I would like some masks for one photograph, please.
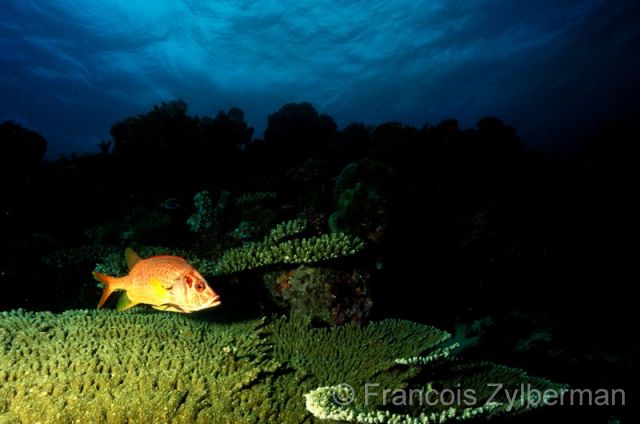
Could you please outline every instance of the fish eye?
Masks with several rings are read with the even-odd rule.
[[[197,283],[196,281],[195,288],[196,292],[200,293],[204,291],[205,287],[205,285],[202,281],[198,281]]]
[[[193,278],[189,276],[186,276],[185,279],[185,283],[190,287],[192,287],[193,282]]]

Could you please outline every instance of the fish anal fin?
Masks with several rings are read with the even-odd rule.
[[[124,311],[133,307],[139,304],[138,302],[135,302],[131,300],[127,294],[126,290],[120,297],[117,303],[116,308],[117,311]]]
[[[142,260],[140,256],[131,248],[127,247],[124,252],[125,260],[127,264],[129,270],[131,270],[135,264],[141,260]]]

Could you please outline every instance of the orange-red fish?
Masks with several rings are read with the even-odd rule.
[[[220,305],[220,298],[213,290],[201,274],[183,258],[175,256],[158,256],[142,259],[131,249],[126,248],[125,257],[129,270],[129,275],[122,277],[112,277],[94,271],[93,276],[104,285],[104,290],[97,307],[101,308],[111,294],[115,291],[123,291],[116,307],[119,312],[140,304],[147,304],[158,310],[188,313]]]

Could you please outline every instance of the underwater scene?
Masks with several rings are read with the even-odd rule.
[[[132,423],[358,423],[387,424],[568,422],[610,424],[635,423],[640,343],[636,335],[635,257],[631,229],[637,221],[640,60],[640,6],[631,1],[334,1],[88,1],[48,0],[40,2],[6,0],[0,8],[0,424]]]

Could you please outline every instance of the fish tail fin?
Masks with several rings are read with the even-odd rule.
[[[118,279],[115,277],[108,276],[104,274],[97,272],[92,273],[96,280],[103,284],[104,287],[102,295],[97,306],[98,309],[102,308],[104,304],[108,298],[114,291],[118,289],[116,282]]]

